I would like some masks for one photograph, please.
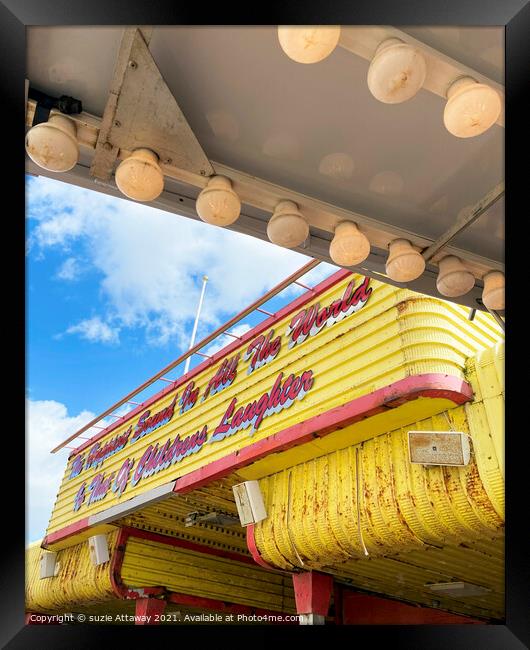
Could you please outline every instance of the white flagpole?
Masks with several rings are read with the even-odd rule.
[[[197,312],[193,329],[191,337],[190,344],[188,349],[191,349],[194,345],[201,311],[205,292],[206,285],[208,281],[208,278],[205,274],[203,277],[203,283]],[[188,372],[191,360],[191,354],[186,360],[184,371],[183,375]]]

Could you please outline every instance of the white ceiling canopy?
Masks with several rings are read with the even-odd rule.
[[[148,134],[139,136],[139,125],[149,118],[142,105],[143,90],[155,87],[146,82],[134,90],[137,104],[128,104],[118,122],[134,125],[132,133],[158,152],[165,177],[164,192],[152,204],[174,213],[196,219],[195,199],[212,172],[230,177],[242,201],[241,217],[230,228],[267,240],[266,226],[279,200],[293,200],[307,217],[311,236],[297,250],[329,262],[329,244],[338,221],[354,220],[370,239],[371,253],[358,269],[383,281],[389,240],[405,236],[416,246],[426,250],[457,222],[465,222],[478,204],[495,189],[502,196],[504,173],[504,113],[482,136],[455,138],[443,124],[447,75],[468,76],[493,87],[503,99],[504,44],[502,28],[408,27],[343,27],[340,45],[325,59],[313,65],[298,64],[285,55],[278,42],[277,27],[261,27],[150,27],[146,46],[175,102],[174,115],[180,111],[189,128],[182,145],[182,157],[168,155],[169,142],[151,142]],[[95,183],[90,171],[113,85],[124,29],[111,27],[28,27],[27,77],[32,87],[55,97],[66,94],[82,101],[85,114],[71,117],[85,122],[78,130],[81,156],[75,168],[61,175],[61,180],[119,195],[112,177]],[[477,278],[474,290],[454,301],[479,309],[483,274],[490,270],[504,270],[504,199],[496,200],[429,260],[424,275],[407,285],[414,290],[438,296],[436,288],[437,262],[446,254],[461,256]],[[396,35],[420,48],[426,56],[429,70],[425,83],[415,96],[401,104],[386,104],[374,99],[367,85],[368,67],[379,42]],[[118,162],[131,152],[127,140],[105,132]],[[152,111],[158,128],[170,104],[167,97],[162,103],[165,112]],[[49,174],[32,163],[28,160],[29,173]]]

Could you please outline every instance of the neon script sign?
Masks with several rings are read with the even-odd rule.
[[[129,486],[135,486],[146,477],[169,468],[191,454],[199,453],[206,444],[216,443],[243,430],[248,430],[248,435],[253,436],[266,418],[291,407],[294,402],[303,400],[314,384],[313,370],[305,370],[298,376],[291,374],[284,378],[284,372],[279,373],[270,389],[251,402],[239,406],[237,396],[232,399],[221,419],[209,436],[208,426],[204,425],[193,434],[182,437],[179,433],[162,444],[149,445],[138,460],[131,456],[126,459],[118,471],[107,474],[99,471],[106,460],[126,447],[137,442],[171,421],[177,412],[181,415],[193,408],[199,400],[200,390],[192,380],[186,385],[179,400],[177,392],[168,406],[154,413],[148,408],[140,416],[136,423],[104,444],[97,442],[91,447],[86,456],[80,454],[73,458],[68,479],[76,478],[82,472],[92,469],[99,472],[81,485],[74,500],[74,510],[101,500],[112,492],[119,498]],[[299,311],[292,317],[285,330],[289,348],[301,344],[308,338],[359,311],[367,302],[372,292],[369,278],[365,278],[356,288],[354,279],[348,284],[341,297],[322,307],[319,302]],[[231,357],[226,357],[205,386],[201,402],[231,385],[235,380],[240,362],[248,362],[247,375],[278,358],[282,347],[282,338],[271,329],[251,340],[243,355],[239,352]]]
[[[342,297],[334,301],[326,307],[321,308],[318,302],[308,308],[301,311],[293,317],[287,329],[286,333],[289,338],[288,348],[291,348],[303,342],[308,337],[316,334],[326,327],[328,327],[358,311],[365,305],[373,290],[369,286],[370,278],[365,278],[362,284],[356,290],[354,279],[348,284]]]
[[[219,425],[215,429],[212,436],[208,441],[208,426],[205,425],[193,435],[181,439],[180,434],[167,440],[164,445],[149,445],[141,457],[133,472],[135,458],[127,458],[118,472],[113,472],[108,475],[100,472],[89,481],[83,482],[74,498],[74,511],[78,511],[85,502],[89,505],[103,499],[111,492],[121,496],[129,484],[134,487],[143,479],[168,468],[189,455],[200,451],[206,442],[213,443],[218,442],[242,429],[251,427],[250,435],[257,431],[265,418],[288,408],[297,400],[301,400],[313,385],[313,372],[309,370],[303,372],[300,376],[290,375],[283,381],[283,373],[279,373],[271,389],[249,404],[235,411],[237,397],[232,400]],[[177,397],[172,403],[173,409]]]

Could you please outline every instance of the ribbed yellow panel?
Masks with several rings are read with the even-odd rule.
[[[260,608],[289,612],[295,611],[294,597],[291,577],[270,572],[258,566],[164,544],[160,542],[130,537],[127,542],[121,574],[123,582],[130,587],[164,586],[170,591],[208,598]]]
[[[466,374],[476,394],[473,403],[458,407],[366,441],[295,466],[260,480],[269,517],[255,526],[255,540],[262,558],[278,568],[291,569],[296,567],[328,571],[361,587],[416,602],[428,603],[435,597],[425,585],[435,582],[466,580],[490,589],[488,595],[463,599],[442,599],[448,609],[488,617],[501,616],[503,607],[503,549],[504,495],[503,466],[503,390],[502,365],[504,346],[500,343],[467,360]],[[408,430],[446,431],[450,429],[470,434],[472,441],[471,461],[467,467],[427,467],[409,462]]]
[[[403,429],[386,434],[352,447],[307,462],[260,481],[267,498],[268,518],[256,526],[256,539],[265,559],[282,568],[307,565],[320,566],[351,557],[363,557],[366,551],[373,557],[424,548],[428,544],[441,545],[458,543],[495,535],[502,531],[502,518],[493,506],[479,474],[477,462],[473,458],[468,466],[460,468],[432,467],[410,464],[408,456],[407,431]],[[447,420],[442,414],[417,423],[415,427],[420,430],[448,430]],[[451,420],[456,430],[466,430],[464,407],[451,411]]]
[[[43,551],[38,544],[31,545],[26,551],[26,611],[48,613],[70,611],[76,611],[76,607],[85,607],[115,598],[110,579],[110,562],[96,566],[92,564],[89,553],[88,542],[60,550],[57,555],[58,571],[55,577],[40,579],[40,558]],[[107,535],[110,556],[116,547],[118,530]]]
[[[504,342],[499,342],[495,347],[479,352],[475,358],[469,359],[466,370],[467,378],[471,384],[475,395],[475,401],[465,406],[470,433],[473,439],[476,460],[484,487],[492,504],[499,516],[504,517]]]
[[[48,533],[56,531],[78,520],[106,509],[215,461],[277,432],[409,376],[425,373],[444,373],[463,378],[466,358],[491,345],[502,336],[502,330],[488,314],[477,313],[473,322],[467,320],[468,309],[371,280],[373,291],[363,308],[292,348],[288,347],[287,327],[294,313],[274,324],[275,336],[281,336],[281,350],[274,360],[249,375],[247,371],[249,363],[241,357],[236,378],[232,385],[201,402],[205,387],[220,365],[220,360],[193,379],[200,390],[199,402],[181,416],[177,410],[170,422],[107,459],[99,470],[88,469],[69,481],[71,460],[68,464],[49,525]],[[213,444],[205,444],[199,452],[184,458],[181,462],[141,480],[135,487],[129,485],[121,497],[111,491],[101,500],[74,511],[74,498],[84,480],[90,482],[96,473],[104,472],[106,476],[119,470],[126,458],[135,458],[134,469],[148,445],[163,444],[178,433],[183,438],[208,425],[209,436],[220,422],[231,400],[236,397],[240,406],[248,404],[269,390],[279,372],[299,374],[308,368],[314,372],[314,385],[302,401],[295,401],[290,408],[269,416],[252,437],[246,429]],[[318,302],[322,307],[341,297],[352,277],[358,286],[364,279],[360,276],[350,276],[312,299],[304,308]],[[102,445],[138,421],[137,414],[101,439]],[[307,453],[305,458],[330,450],[315,443],[314,449],[309,446],[298,449],[297,454]],[[170,393],[151,406],[152,413],[158,412],[172,401],[174,393]],[[426,404],[433,409],[421,415],[425,417],[441,410],[439,402],[433,400]],[[230,357],[247,349],[246,343],[231,352]],[[334,444],[344,447],[342,439],[329,439]],[[405,424],[401,419],[395,426]],[[294,464],[305,459],[298,457]]]

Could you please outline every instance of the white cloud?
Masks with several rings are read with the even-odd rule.
[[[57,272],[56,275],[57,278],[62,280],[73,281],[79,277],[80,273],[80,267],[78,262],[74,257],[69,257],[62,263]]]
[[[100,321],[115,323],[117,328],[144,328],[148,343],[165,344],[170,341],[185,349],[188,344],[188,331],[195,315],[204,272],[210,277],[197,338],[203,337],[230,315],[240,310],[308,261],[305,256],[241,234],[235,233],[139,204],[76,187],[51,179],[40,177],[29,182],[27,216],[37,221],[30,242],[32,254],[54,247],[67,252],[75,241],[83,246],[83,254],[100,274],[104,313],[100,315]]]
[[[44,536],[65,467],[68,450],[63,450],[53,455],[49,451],[93,418],[94,414],[88,411],[83,411],[75,416],[69,415],[65,405],[53,400],[42,401],[26,399],[27,414],[26,425],[26,448],[27,452],[26,465],[27,489],[27,541],[34,541]]]
[[[85,339],[91,342],[97,342],[113,344],[119,343],[119,328],[113,328],[106,323],[102,321],[100,317],[96,316],[92,318],[84,320],[75,325],[69,327],[66,331],[67,334],[79,334],[81,338]]]

